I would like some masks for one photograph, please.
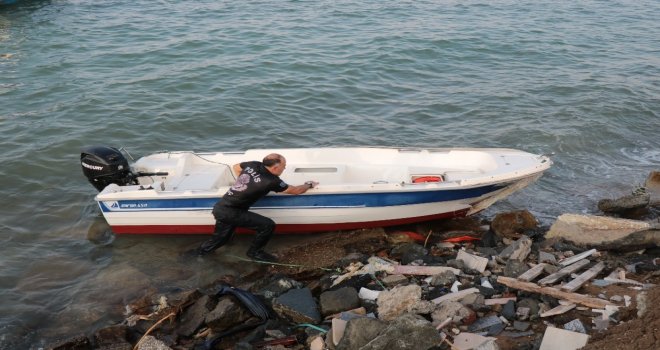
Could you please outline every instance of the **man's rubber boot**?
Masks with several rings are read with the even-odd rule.
[[[249,257],[257,261],[271,262],[274,263],[278,262],[278,259],[273,255],[268,253],[261,249],[249,249],[246,254]]]

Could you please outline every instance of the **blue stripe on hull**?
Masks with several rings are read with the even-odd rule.
[[[256,209],[263,208],[282,208],[303,207],[307,208],[314,207],[324,208],[333,207],[381,207],[428,203],[451,201],[478,197],[502,189],[506,185],[490,185],[468,189],[402,192],[368,193],[342,194],[314,194],[295,196],[267,196],[258,201],[252,208]],[[128,200],[104,201],[99,203],[102,211],[107,212],[119,211],[184,210],[210,210],[221,198],[187,198],[183,199]]]

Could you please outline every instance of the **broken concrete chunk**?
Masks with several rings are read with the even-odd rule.
[[[589,336],[585,334],[570,331],[553,327],[547,327],[539,350],[554,350],[558,349],[567,350],[576,350],[584,347],[587,343]]]
[[[657,234],[658,230],[653,228],[648,222],[607,217],[572,214],[564,214],[559,216],[548,232],[545,237],[550,238],[557,237],[577,245],[592,247],[603,250],[631,251],[654,246],[660,245],[660,235]]]
[[[472,333],[463,332],[454,337],[453,344],[453,348],[461,350],[471,350],[476,349],[482,345],[490,342],[494,342],[495,338],[489,337],[485,337],[481,335]]]
[[[433,320],[433,324],[436,326],[440,324],[449,318],[456,324],[461,324],[464,320],[473,315],[474,312],[462,304],[458,302],[452,301],[445,301],[437,305],[436,310],[432,312],[431,316]]]
[[[381,292],[377,300],[379,319],[386,321],[392,320],[400,315],[413,309],[414,306],[421,301],[421,286],[414,284],[412,285],[402,286],[398,286],[389,291],[385,291]]]
[[[456,259],[463,261],[466,267],[473,269],[480,272],[484,272],[488,263],[488,259],[484,257],[480,257],[466,252],[462,250],[460,250],[457,255]]]
[[[499,255],[500,257],[512,260],[517,260],[524,261],[531,251],[532,240],[528,236],[523,236],[503,250]]]
[[[452,284],[456,281],[456,276],[453,272],[449,271],[446,271],[432,276],[431,280],[430,280],[429,284],[433,286],[446,286]]]

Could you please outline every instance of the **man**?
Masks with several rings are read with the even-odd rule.
[[[262,162],[252,161],[233,165],[232,169],[236,175],[236,182],[225,194],[219,202],[214,205],[213,214],[216,221],[213,237],[202,244],[196,251],[197,256],[211,253],[218,248],[226,244],[232,237],[237,227],[242,227],[256,231],[255,235],[247,254],[250,258],[261,261],[276,262],[277,258],[263,250],[275,231],[275,222],[271,219],[250,211],[249,208],[257,201],[272,191],[295,195],[301,194],[316,186],[317,182],[309,181],[302,185],[296,186],[291,186],[282,181],[279,177],[286,168],[286,159],[281,155],[273,153],[266,156]]]

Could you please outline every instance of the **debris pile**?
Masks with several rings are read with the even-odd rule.
[[[569,214],[560,216],[551,228],[541,228],[532,214],[524,210],[498,214],[489,224],[470,218],[437,223],[429,232],[417,225],[415,232],[374,230],[344,233],[339,238],[321,241],[312,246],[296,247],[282,255],[286,261],[279,265],[266,265],[251,276],[224,276],[215,283],[197,290],[168,296],[154,294],[128,305],[126,318],[119,324],[98,330],[91,336],[79,336],[51,346],[54,350],[77,349],[333,349],[480,349],[599,349],[620,348],[622,340],[632,349],[653,348],[660,336],[656,303],[660,302],[658,240],[657,216],[645,221],[610,217]],[[645,203],[655,211],[653,195]],[[606,208],[611,209],[614,201],[608,201]]]

